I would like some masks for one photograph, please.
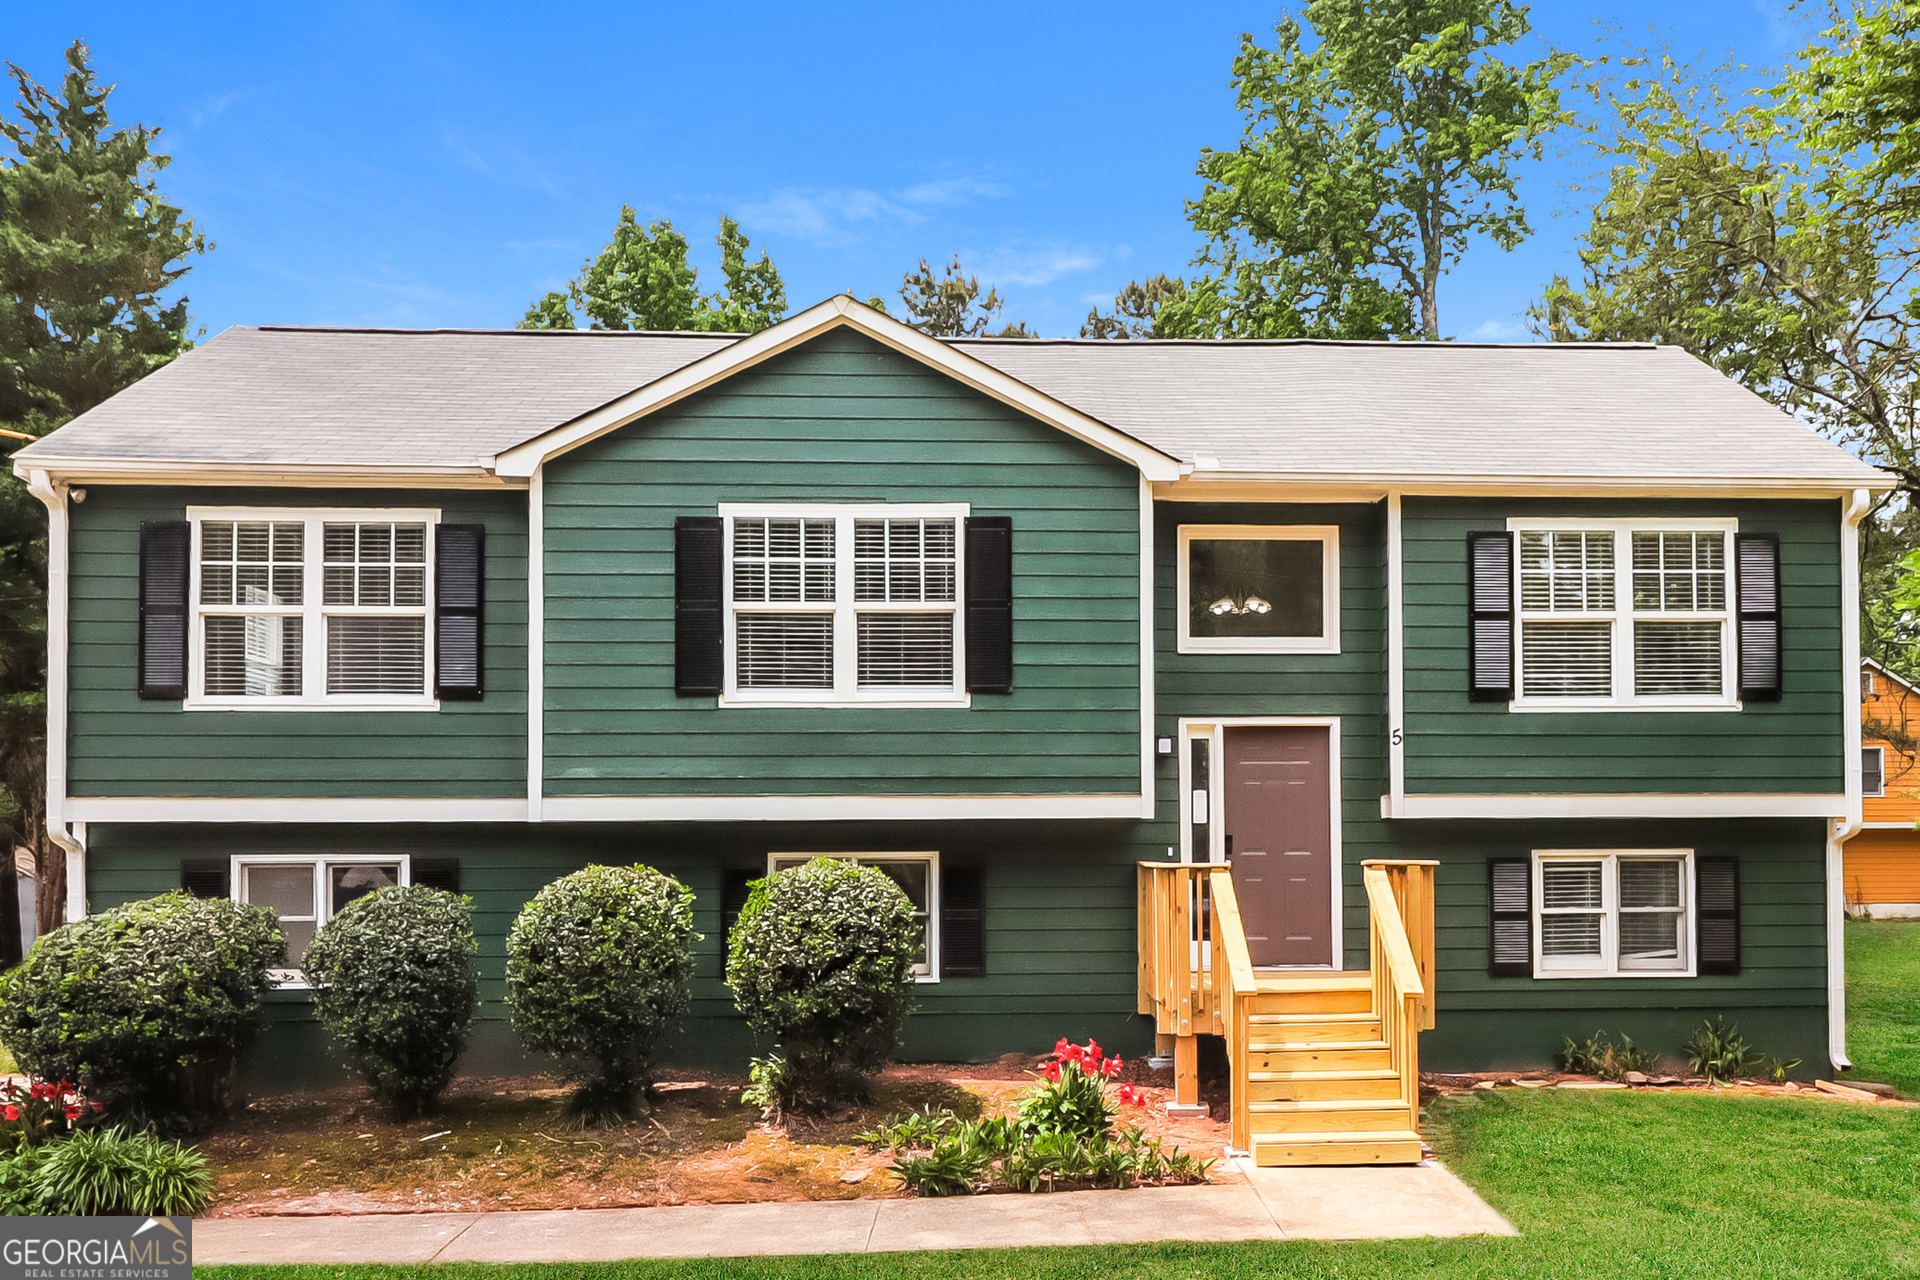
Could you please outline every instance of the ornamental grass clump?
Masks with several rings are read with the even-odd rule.
[[[652,1100],[653,1068],[688,1008],[693,960],[692,893],[679,882],[649,867],[592,866],[549,884],[519,913],[507,941],[508,1000],[514,1028],[527,1048],[559,1057],[567,1080],[577,1085],[565,1105],[568,1119],[591,1127],[634,1119],[643,1100]]]
[[[425,886],[394,886],[355,899],[320,927],[304,958],[304,972],[314,991],[314,1012],[375,1096],[403,1121],[436,1108],[464,1048],[478,1002],[471,899]]]
[[[867,1079],[883,1067],[894,1049],[911,1003],[915,968],[924,952],[911,901],[886,874],[838,859],[817,858],[801,867],[755,882],[730,938],[726,981],[753,1031],[778,1043],[773,1057],[753,1062],[751,1087],[743,1098],[777,1113],[818,1113],[870,1097]]]
[[[174,1129],[199,1127],[223,1115],[230,1104],[237,1063],[260,1029],[260,1003],[269,986],[268,969],[285,962],[285,942],[272,911],[221,899],[200,899],[176,892],[111,909],[68,924],[41,939],[22,964],[0,977],[0,1039],[22,1070],[41,1080],[73,1082],[110,1116]]]

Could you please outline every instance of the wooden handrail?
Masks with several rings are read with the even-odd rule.
[[[1230,870],[1222,867],[1213,870],[1210,877],[1215,923],[1214,935],[1218,946],[1223,950],[1227,959],[1231,990],[1224,994],[1250,993],[1256,990],[1256,981],[1233,884]]]
[[[1376,933],[1390,971],[1393,984],[1403,996],[1425,997],[1426,988],[1409,942],[1406,928],[1392,887],[1385,872],[1376,866],[1363,868],[1363,880]]]

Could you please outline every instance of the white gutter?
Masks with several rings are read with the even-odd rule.
[[[66,853],[68,890],[66,916],[70,922],[86,915],[85,852],[85,825],[70,830],[64,813],[68,760],[69,562],[69,517],[67,485],[50,479],[46,470],[34,469],[27,474],[28,490],[49,512],[48,542],[46,760],[45,822],[50,839]]]
[[[1862,725],[1856,690],[1861,661],[1859,614],[1860,603],[1859,526],[1869,507],[1870,492],[1857,488],[1843,511],[1841,523],[1842,591],[1842,703],[1846,806],[1846,817],[1829,822],[1826,849],[1827,987],[1829,1058],[1836,1071],[1850,1070],[1853,1065],[1846,1052],[1846,1007],[1844,844],[1863,828]]]

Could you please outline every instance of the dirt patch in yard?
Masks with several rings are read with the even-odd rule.
[[[654,1114],[629,1125],[582,1132],[559,1122],[560,1088],[548,1077],[457,1081],[439,1115],[405,1124],[390,1121],[359,1088],[260,1098],[201,1144],[218,1171],[218,1189],[210,1217],[610,1207],[856,1198],[900,1194],[885,1154],[859,1146],[858,1137],[888,1116],[922,1108],[947,1107],[964,1118],[1008,1113],[1031,1082],[1029,1058],[984,1065],[891,1067],[878,1079],[874,1105],[779,1130],[761,1123],[759,1111],[738,1101],[744,1079],[707,1075],[667,1080]],[[1205,1158],[1216,1158],[1229,1140],[1225,1120],[1167,1117],[1170,1080],[1129,1062],[1128,1075],[1149,1094],[1148,1106],[1126,1108],[1118,1120]]]

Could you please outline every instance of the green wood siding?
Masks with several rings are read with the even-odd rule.
[[[526,495],[518,493],[198,489],[90,486],[86,503],[72,507],[71,594],[70,796],[338,797],[506,797],[526,794]],[[436,712],[260,711],[184,711],[178,702],[142,702],[136,695],[139,528],[142,522],[183,519],[189,505],[304,507],[438,507],[445,522],[487,525],[486,697],[480,702],[447,702]]]
[[[1135,469],[857,334],[828,335],[558,459],[545,472],[545,759],[547,795],[590,795],[1126,793],[1139,792],[1138,481]],[[721,502],[968,502],[974,514],[1011,516],[1014,532],[1015,693],[975,696],[971,708],[722,709],[711,699],[673,694],[673,525],[676,516],[713,514]]]
[[[1623,502],[1591,500],[1406,498],[1403,507],[1406,608],[1406,783],[1409,794],[1704,792],[1839,793],[1843,788],[1844,672],[1840,655],[1839,505],[1830,501]],[[1784,695],[1778,703],[1749,703],[1739,712],[1511,712],[1504,703],[1475,703],[1467,700],[1466,537],[1472,531],[1505,529],[1508,516],[1736,517],[1742,532],[1778,533],[1781,547]]]

